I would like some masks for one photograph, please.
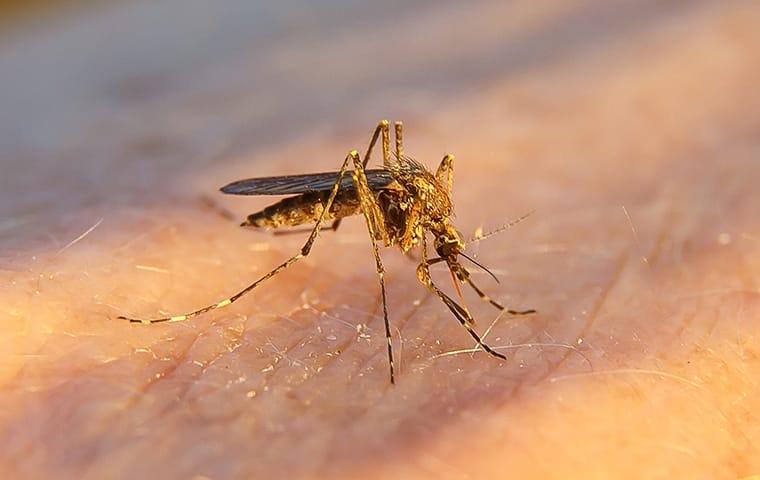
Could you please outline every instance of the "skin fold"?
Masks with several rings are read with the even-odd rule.
[[[29,478],[748,478],[760,473],[760,280],[760,62],[760,8],[752,2],[538,2],[500,2],[355,8],[345,11],[351,22],[292,9],[246,12],[247,2],[231,2],[208,35],[209,11],[188,7],[187,16],[159,27],[144,18],[165,18],[145,6],[117,4],[9,33],[0,50],[0,68],[9,79],[0,99],[0,259],[0,477]],[[380,118],[405,121],[405,152],[434,170],[445,153],[455,154],[453,222],[467,239],[536,210],[520,223],[464,250],[499,276],[501,284],[468,263],[477,284],[507,308],[538,310],[536,316],[505,316],[463,288],[476,328],[507,362],[473,350],[473,341],[441,302],[416,281],[416,259],[382,248],[397,370],[395,387],[389,384],[382,311],[372,252],[361,216],[345,220],[338,232],[321,232],[310,255],[233,305],[186,322],[145,326],[117,320],[118,315],[149,317],[184,313],[230,296],[298,251],[307,234],[277,236],[237,226],[273,199],[223,196],[217,187],[241,178],[336,170],[351,149],[363,150]],[[441,265],[430,267],[436,282],[456,299],[449,273]],[[263,23],[249,30],[235,22],[244,12]],[[267,28],[272,17],[283,30]]]

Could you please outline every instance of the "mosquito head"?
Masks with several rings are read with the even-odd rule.
[[[470,273],[466,268],[459,263],[459,256],[461,256],[487,273],[499,284],[498,278],[486,267],[464,252],[465,244],[461,237],[461,235],[454,227],[447,223],[436,233],[435,244],[436,251],[441,259],[445,261],[452,273],[462,282],[468,281]]]
[[[448,260],[456,260],[457,255],[464,250],[465,246],[460,234],[451,224],[445,223],[436,234],[434,245],[436,251],[441,258]]]

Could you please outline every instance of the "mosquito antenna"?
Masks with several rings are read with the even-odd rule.
[[[459,252],[459,254],[486,272],[498,283],[500,283],[500,282],[496,275],[493,273],[486,267],[469,256],[467,255],[463,252]]]
[[[475,236],[469,239],[467,243],[473,243],[478,242],[487,238],[510,228],[524,220],[535,212],[535,210],[531,210],[531,211],[512,221],[500,227],[485,234]]]

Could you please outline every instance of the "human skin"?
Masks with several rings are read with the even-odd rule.
[[[2,478],[749,478],[760,473],[760,382],[760,219],[760,106],[757,99],[760,9],[749,2],[693,3],[670,9],[641,1],[621,13],[582,2],[561,7],[535,2],[504,11],[498,3],[477,5],[466,18],[458,5],[411,11],[404,21],[342,32],[337,39],[317,24],[311,34],[325,42],[292,50],[275,41],[271,55],[237,53],[198,80],[156,79],[140,61],[129,79],[105,85],[116,102],[79,111],[63,100],[58,116],[72,122],[40,126],[37,150],[18,140],[4,146],[0,235],[0,470]],[[118,315],[149,317],[187,312],[229,296],[298,251],[306,235],[277,236],[236,226],[205,199],[241,218],[272,200],[221,196],[217,187],[243,177],[335,170],[350,149],[363,150],[378,119],[391,114],[406,122],[406,152],[434,169],[445,152],[456,154],[453,221],[468,239],[479,226],[487,231],[534,210],[524,222],[467,248],[500,277],[500,285],[473,267],[473,278],[493,297],[515,309],[536,308],[531,317],[506,317],[465,290],[466,301],[488,343],[508,356],[506,361],[467,351],[474,342],[440,302],[415,280],[415,260],[383,249],[398,382],[390,386],[377,278],[362,218],[345,221],[338,232],[323,232],[310,255],[233,305],[186,322],[146,326],[117,320]],[[295,78],[331,99],[331,107],[292,93],[283,78]],[[373,66],[353,63],[391,27],[395,32]],[[2,123],[12,132],[25,113],[3,114]],[[452,30],[467,33],[459,44],[440,50]],[[445,270],[433,274],[442,288],[453,291]],[[248,86],[253,69],[274,70]],[[418,39],[416,25],[426,25],[431,39]],[[0,56],[0,65],[16,65],[12,56]]]

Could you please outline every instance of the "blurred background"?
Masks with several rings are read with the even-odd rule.
[[[583,102],[569,102],[559,96],[591,81],[613,58],[609,50],[625,43],[625,64],[615,68],[631,68],[667,48],[655,35],[690,27],[688,21],[720,10],[713,2],[644,0],[499,2],[412,1],[360,2],[333,0],[317,3],[289,0],[278,2],[167,0],[163,1],[53,2],[4,2],[0,43],[0,105],[0,161],[4,170],[15,174],[0,177],[4,201],[0,205],[0,217],[22,217],[29,213],[66,211],[110,199],[120,203],[127,194],[149,199],[176,185],[178,176],[206,166],[210,172],[222,162],[309,134],[342,134],[348,126],[362,139],[379,118],[426,119],[426,125],[434,125],[437,112],[509,83],[511,95],[496,101],[518,121],[522,111],[583,115]],[[460,119],[463,134],[494,120],[479,116]],[[544,95],[549,84],[559,91],[555,99]],[[501,129],[509,135],[522,126],[507,124]],[[443,141],[434,154],[454,146]],[[65,185],[49,180],[66,178]]]

